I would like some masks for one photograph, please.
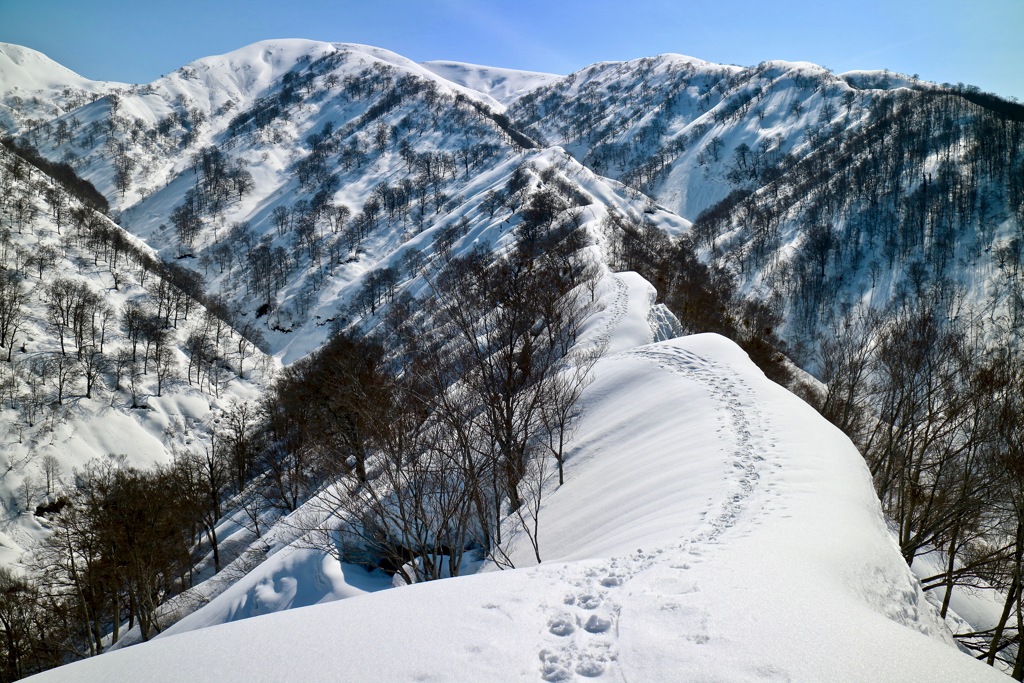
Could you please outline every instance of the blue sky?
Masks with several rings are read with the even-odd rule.
[[[627,59],[675,51],[716,62],[750,65],[766,59],[807,60],[838,71],[887,68],[938,82],[962,82],[1024,100],[1024,0],[863,0],[859,2],[683,0],[515,0],[363,0],[179,0],[162,4],[135,0],[0,0],[0,40],[34,48],[89,78],[144,83],[200,57],[226,52],[261,39],[297,37],[339,42],[360,42],[387,48],[416,60],[447,59],[566,74],[595,61]]]

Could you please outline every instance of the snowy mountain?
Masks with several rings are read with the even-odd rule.
[[[539,183],[557,186],[583,221],[598,224],[608,205],[639,217],[647,201],[587,170],[558,150],[529,149],[533,143],[509,128],[497,100],[458,81],[486,88],[502,96],[552,78],[458,65],[418,65],[387,51],[365,46],[276,40],[193,63],[156,82],[120,96],[114,109],[106,98],[73,113],[81,123],[70,140],[55,146],[30,133],[24,137],[52,159],[67,159],[120,209],[119,222],[168,258],[204,275],[208,288],[256,318],[272,349],[291,362],[322,344],[334,323],[360,317],[358,298],[378,275],[404,283],[437,250],[436,241],[495,244],[516,222],[510,211],[523,203]],[[666,213],[660,221],[675,235],[687,222]],[[533,169],[524,177],[516,169]]]
[[[89,459],[125,452],[107,471],[152,470],[208,502],[183,535],[198,557],[176,558],[153,577],[125,579],[102,549],[87,569],[118,589],[91,592],[77,652],[114,651],[38,677],[42,680],[113,680],[144,672],[152,678],[317,679],[342,671],[352,678],[438,679],[775,680],[985,680],[998,674],[959,651],[949,629],[978,635],[972,653],[1014,661],[1016,631],[998,626],[1004,592],[960,590],[955,567],[924,542],[908,555],[905,528],[895,540],[871,484],[881,465],[807,405],[768,379],[735,344],[717,335],[677,336],[707,329],[731,333],[774,380],[783,375],[823,412],[843,385],[821,386],[778,355],[774,343],[824,377],[822,333],[860,309],[941,299],[940,319],[969,321],[979,340],[1021,328],[1020,232],[1024,219],[1023,116],[999,98],[883,72],[834,73],[810,63],[769,62],[745,69],[678,55],[596,64],[566,77],[443,61],[418,64],[379,47],[277,39],[197,61],[146,85],[91,84],[27,49],[0,45],[0,84],[21,96],[7,126],[52,163],[66,163],[109,200],[111,218],[77,211],[74,233],[45,178],[5,152],[5,266],[27,312],[20,353],[58,359],[60,323],[48,324],[57,272],[102,293],[114,319],[108,343],[122,355],[145,341],[144,367],[129,388],[108,368],[103,402],[77,395],[58,422],[26,427],[24,395],[66,390],[51,374],[14,369],[2,421],[12,435],[3,495],[29,498],[45,452],[61,453],[60,472],[78,474]],[[409,410],[384,421],[415,422],[414,438],[448,433],[430,417],[462,402],[469,422],[488,411],[472,403],[470,366],[436,369],[463,353],[502,356],[488,323],[513,307],[513,297],[480,309],[479,288],[497,271],[514,284],[537,271],[551,272],[550,288],[584,305],[560,338],[547,317],[517,322],[511,378],[533,375],[540,340],[563,341],[575,360],[602,349],[565,454],[532,458],[506,495],[491,485],[495,527],[454,549],[430,531],[417,553],[403,546],[412,531],[372,530],[377,549],[391,545],[389,562],[357,555],[323,521],[360,518],[346,503],[363,493],[389,502],[408,482],[404,471],[378,496],[388,448],[405,449],[407,433],[368,456],[362,429],[373,404],[395,400],[372,382],[421,370],[435,385],[414,387]],[[158,319],[179,381],[166,389],[148,366],[150,345],[129,321],[137,308]],[[4,541],[12,564],[47,536],[47,526],[14,501]],[[333,368],[318,352],[341,332],[382,345],[351,367]],[[457,578],[386,590],[437,554],[464,559]],[[1020,582],[1005,559],[986,575],[1013,600]],[[486,440],[492,458],[502,438],[457,424],[451,440]],[[1001,520],[958,558],[965,563],[1007,532]],[[872,407],[842,427],[855,436],[879,421]],[[963,381],[985,383],[1002,368],[964,366]],[[956,598],[947,612],[934,582],[948,571]],[[850,355],[884,351],[881,326]],[[158,469],[190,449],[200,469]],[[1016,438],[983,419],[988,446]],[[554,457],[565,466],[565,484],[538,470]],[[959,526],[934,532],[927,542],[957,544]],[[909,497],[940,480],[927,475],[899,489]],[[335,397],[357,375],[359,400]],[[286,366],[279,382],[265,391],[276,360]],[[436,302],[445,287],[458,294],[447,310]],[[511,505],[524,485],[535,508]],[[458,308],[478,312],[477,321],[459,321]],[[382,662],[380,643],[400,644]]]
[[[976,317],[1008,315],[1021,327],[1012,301],[1019,300],[1018,255],[1013,245],[1024,224],[1024,163],[1021,156],[1024,107],[966,86],[938,85],[891,73],[859,71],[836,75],[815,64],[768,61],[751,68],[717,65],[675,54],[631,61],[596,64],[519,97],[506,114],[529,135],[547,144],[560,145],[593,170],[642,190],[660,204],[697,223],[692,237],[712,263],[734,274],[745,291],[779,299],[791,351],[811,365],[815,342],[859,306],[881,308],[928,281],[928,287],[962,289],[958,305],[967,304]]]
[[[107,93],[126,86],[122,84],[89,80],[55,62],[37,51],[8,43],[0,43],[0,133],[6,135],[41,126],[45,127],[49,121]]]
[[[814,148],[805,138],[807,129],[824,124],[857,125],[865,101],[909,89],[933,89],[934,85],[879,72],[859,72],[837,76],[819,65],[803,62],[768,61],[751,68],[717,64],[684,55],[668,54],[625,62],[602,62],[538,87],[516,100],[508,113],[515,122],[547,144],[560,145],[593,169],[642,189],[664,205],[691,219],[725,197],[732,188],[725,175],[732,165],[735,147],[745,143],[757,157],[758,168],[771,166],[787,154],[803,155]]]
[[[775,302],[784,319],[780,336],[804,365],[814,365],[815,339],[863,301],[880,308],[912,286],[920,273],[909,267],[918,262],[932,283],[948,280],[963,288],[977,315],[1013,314],[1004,304],[1019,297],[1021,285],[1004,263],[1024,214],[1019,107],[975,90],[942,86],[887,72],[832,73],[814,64],[768,61],[747,69],[679,55],[600,63],[564,77],[449,62],[415,63],[376,47],[292,40],[265,42],[188,65],[160,80],[91,104],[50,123],[68,132],[59,140],[38,128],[23,135],[53,161],[67,160],[120,210],[120,222],[167,257],[203,274],[209,288],[253,314],[264,310],[263,329],[273,348],[296,347],[287,358],[298,358],[311,348],[296,337],[317,334],[313,321],[351,319],[346,310],[367,272],[397,254],[397,247],[428,226],[472,219],[486,192],[499,190],[514,164],[529,164],[537,147],[558,146],[595,174],[634,187],[632,215],[642,216],[651,201],[690,222],[704,216],[693,237],[705,260],[735,276],[743,293]],[[246,245],[246,260],[231,257],[224,238]],[[278,267],[257,283],[269,255]]]

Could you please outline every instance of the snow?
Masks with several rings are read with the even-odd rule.
[[[525,538],[511,551],[519,570],[484,568],[478,575],[388,590],[388,578],[339,563],[323,550],[293,542],[280,525],[255,542],[236,520],[223,519],[217,533],[227,542],[250,546],[226,571],[169,607],[190,613],[156,640],[39,675],[40,681],[176,680],[475,680],[600,678],[604,680],[996,680],[998,673],[961,654],[903,561],[881,514],[864,462],[848,440],[798,399],[767,380],[735,345],[713,334],[670,340],[679,323],[654,302],[654,288],[634,272],[605,276],[582,343],[607,348],[583,400],[587,411],[567,457],[565,486],[546,490],[540,530],[540,566]],[[597,107],[630,124],[615,142],[633,145],[658,112],[643,105],[629,118],[624,105],[635,91],[674,92],[663,139],[692,135],[654,196],[691,217],[729,191],[723,172],[737,144],[784,135],[779,152],[792,151],[823,109],[823,95],[786,87],[765,95],[762,118],[716,123],[717,94],[699,102],[697,88],[746,70],[678,55],[593,66],[566,80],[565,94],[605,89]],[[470,226],[454,250],[482,244],[501,250],[512,237],[507,213],[485,217],[479,203],[522,163],[556,171],[590,197],[581,214],[597,255],[606,247],[599,225],[609,209],[645,219],[678,236],[690,222],[575,161],[589,152],[584,142],[557,136],[557,116],[536,127],[560,147],[520,152],[504,148],[495,160],[452,184],[460,199],[444,206],[417,235],[402,223],[374,235],[356,261],[339,266],[291,331],[269,335],[273,350],[288,363],[318,347],[369,271],[397,263],[411,249],[432,257],[439,229],[465,217]],[[422,77],[502,111],[530,90],[562,84],[561,77],[450,62],[415,63],[379,47],[276,39],[198,61],[121,97],[122,114],[150,124],[188,104],[211,117],[189,149],[225,141],[226,121],[278,86],[282,76],[306,61],[345,50],[352,60],[336,69],[343,76],[380,63]],[[180,442],[219,401],[186,389],[149,400],[146,414],[80,401],[83,415],[38,447],[66,453],[65,472],[94,456],[124,452],[129,463],[147,466],[170,457],[162,440],[177,429]],[[334,97],[297,106],[274,132],[281,140],[231,142],[233,156],[252,165],[257,189],[222,218],[252,221],[254,229],[269,236],[271,208],[294,199],[295,185],[285,172],[303,152],[300,140],[326,123],[356,121],[362,107]],[[184,148],[154,162],[117,205],[141,236],[165,250],[173,245],[161,225],[194,181]],[[0,45],[0,75],[25,67],[24,85],[41,91],[68,83],[97,94],[102,90],[51,67],[40,54]],[[336,199],[356,208],[382,179],[398,180],[403,170],[394,152],[386,151],[358,173],[344,174]],[[0,559],[14,560],[43,530],[31,515],[9,515],[0,529]],[[807,63],[770,62],[759,77],[769,81],[799,74],[824,78],[842,88],[874,78],[870,73],[831,75]],[[110,192],[109,160],[98,145],[83,160],[82,173]],[[434,130],[418,141],[423,150],[453,151],[458,142]],[[99,101],[75,111],[85,125],[109,117],[109,103]],[[955,596],[952,610],[971,620],[993,608]],[[723,160],[700,169],[696,157],[718,136]],[[12,500],[24,466],[4,480],[0,495]],[[15,445],[11,434],[5,456],[27,464],[28,446]],[[259,387],[237,381],[230,391],[239,398],[253,398]],[[302,293],[302,280],[284,286],[281,304]],[[804,103],[804,115],[791,116],[793,102]],[[381,119],[396,124],[403,109]],[[236,109],[216,115],[231,100]]]
[[[522,540],[512,554],[520,568],[398,588],[158,638],[39,675],[36,681],[183,680],[538,680],[786,680],[807,681],[1004,680],[1000,674],[958,651],[901,556],[880,512],[864,462],[848,440],[799,399],[765,378],[736,345],[714,334],[651,343],[637,322],[650,317],[651,300],[639,277],[621,273],[602,282],[604,313],[591,319],[583,341],[611,340],[611,351],[596,366],[596,379],[584,393],[585,414],[566,461],[566,485],[548,488],[541,516],[540,550],[544,563],[531,567],[532,548]],[[261,602],[252,612],[320,599],[300,592],[294,577],[322,571],[333,595],[343,597],[337,569],[307,554],[294,553],[259,568],[233,595],[236,606],[243,592]],[[199,625],[217,622],[202,610],[192,616]]]
[[[0,42],[0,72],[3,76],[2,85],[4,92],[50,90],[55,90],[65,87],[89,88],[98,84],[70,70],[37,51],[22,46]]]
[[[59,406],[51,378],[37,380],[42,401],[31,418],[25,411],[33,363],[60,356],[57,337],[48,321],[46,287],[60,276],[84,284],[113,310],[105,336],[105,357],[112,360],[119,349],[130,345],[121,318],[129,301],[155,309],[153,294],[142,285],[138,267],[122,255],[116,269],[119,274],[116,289],[111,265],[68,237],[75,229],[65,224],[61,234],[40,192],[24,195],[36,208],[35,217],[20,231],[6,229],[7,251],[3,267],[13,267],[12,253],[29,254],[52,248],[55,262],[41,273],[33,267],[25,268],[21,285],[26,293],[25,322],[13,341],[14,349],[0,349],[0,380],[13,382],[16,400],[6,394],[0,404],[0,565],[16,567],[50,530],[31,513],[37,505],[53,501],[53,493],[63,484],[73,484],[75,470],[82,470],[94,461],[107,461],[145,470],[171,463],[175,453],[209,439],[211,417],[235,403],[257,399],[270,379],[275,363],[255,349],[245,365],[245,379],[232,376],[217,393],[198,388],[187,381],[187,358],[182,348],[192,325],[199,325],[200,313],[197,309],[190,321],[179,321],[178,329],[168,330],[168,340],[177,355],[173,375],[158,394],[152,360],[138,387],[139,407],[133,408],[127,388],[117,388],[113,368],[102,372],[92,388],[91,397],[86,397],[84,382],[79,376],[70,381]],[[56,461],[54,491],[46,492],[44,463],[51,457]],[[17,197],[28,187],[29,179],[14,181],[9,191]],[[153,253],[139,241],[126,235],[127,240],[145,253]],[[237,339],[236,333],[226,333],[219,342],[226,345]],[[0,149],[0,163],[8,164],[9,152]],[[152,290],[157,277],[150,273],[146,282]],[[69,206],[77,209],[78,201],[68,198]],[[68,353],[74,358],[75,348],[69,344]],[[12,352],[12,363],[6,363],[8,351]],[[39,181],[40,174],[34,172],[32,182]]]
[[[448,81],[487,95],[507,107],[521,95],[549,84],[562,77],[559,75],[469,64],[460,62],[439,60],[419,63],[421,66]]]
[[[350,598],[391,587],[391,577],[379,572],[369,573],[363,568],[353,565],[341,565],[336,559],[315,549],[287,546],[260,566],[259,571],[250,572],[204,606],[175,624],[166,631],[166,635],[192,631],[210,626],[300,607]]]
[[[68,109],[69,98],[65,95],[99,96],[123,84],[90,80],[70,70],[37,51],[13,44],[0,42],[0,131],[5,130],[17,132],[25,121],[32,118],[47,119]]]

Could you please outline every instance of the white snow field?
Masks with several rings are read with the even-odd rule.
[[[584,396],[585,412],[566,464],[566,484],[547,491],[541,519],[539,566],[525,538],[513,553],[519,568],[397,588],[162,637],[41,674],[33,681],[490,681],[513,680],[691,681],[998,681],[1004,676],[959,652],[900,555],[882,517],[864,462],[847,439],[796,397],[766,379],[735,344],[712,334],[651,343],[649,286],[633,274],[618,274],[604,283],[606,309],[594,318],[586,338],[612,342]],[[275,562],[273,586],[264,586],[264,595],[284,595],[295,588],[285,563]],[[340,597],[337,572],[331,572],[329,593]]]
[[[419,63],[422,67],[451,82],[493,98],[499,105],[500,111],[513,102],[521,95],[562,78],[560,75],[526,71],[440,60]]]
[[[38,123],[59,115],[124,85],[120,83],[93,81],[74,72],[39,52],[23,46],[0,42],[0,130],[15,134],[31,121]]]

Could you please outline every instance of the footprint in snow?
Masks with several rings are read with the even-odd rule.
[[[610,575],[605,577],[601,581],[601,585],[608,587],[617,587],[622,585],[624,581],[623,577],[615,575]]]
[[[610,629],[612,624],[611,620],[597,614],[592,614],[582,628],[586,631],[593,634],[605,633]]]
[[[581,657],[580,661],[576,668],[576,673],[585,677],[596,677],[602,675],[605,669],[605,663],[599,656],[595,656],[585,652]]]
[[[572,671],[565,666],[558,654],[547,650],[541,650],[540,655],[542,663],[541,671],[542,677],[545,681],[565,681],[572,678]]]
[[[576,624],[572,617],[568,615],[560,615],[549,620],[548,624],[550,633],[560,637],[565,637],[570,635],[576,631]]]
[[[595,609],[601,605],[603,601],[600,596],[585,593],[577,596],[568,596],[564,601],[566,605],[576,605],[582,609],[589,610]]]

